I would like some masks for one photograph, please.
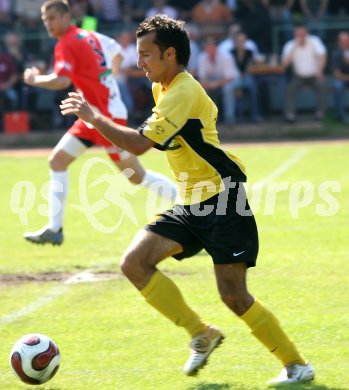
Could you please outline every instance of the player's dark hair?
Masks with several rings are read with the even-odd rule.
[[[154,44],[158,45],[162,54],[168,47],[173,47],[176,51],[176,56],[178,64],[187,66],[190,58],[190,45],[187,33],[184,27],[185,21],[175,20],[165,15],[160,15],[160,14],[145,19],[139,26],[136,32],[137,38],[147,35],[148,33],[155,32]]]
[[[59,13],[63,14],[66,13],[70,13],[71,11],[69,4],[67,0],[48,0],[44,2],[41,7],[41,10],[46,12],[48,10],[52,8],[56,9]]]

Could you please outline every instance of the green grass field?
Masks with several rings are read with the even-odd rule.
[[[1,174],[0,301],[0,390],[33,388],[20,383],[12,373],[8,364],[9,350],[19,337],[28,333],[43,333],[53,338],[59,346],[62,356],[61,366],[55,378],[39,388],[50,390],[139,390],[152,389],[191,390],[266,389],[265,381],[278,374],[281,364],[253,338],[244,324],[224,307],[217,294],[210,258],[204,253],[180,263],[170,258],[159,267],[173,277],[190,304],[206,319],[220,327],[226,335],[226,340],[210,359],[210,363],[197,378],[186,378],[181,371],[188,354],[188,338],[185,331],[174,326],[147,305],[135,289],[120,275],[114,280],[87,283],[65,284],[60,280],[41,280],[52,274],[68,277],[86,270],[118,273],[120,256],[135,232],[147,222],[156,209],[163,207],[143,189],[136,190],[119,176],[113,181],[114,189],[123,189],[126,205],[130,205],[133,214],[107,200],[93,223],[81,210],[83,196],[79,188],[82,171],[92,158],[98,158],[87,176],[88,202],[92,205],[106,197],[109,183],[92,183],[99,177],[111,178],[113,173],[102,153],[94,150],[74,163],[70,171],[70,188],[65,227],[65,243],[60,247],[30,245],[21,237],[25,231],[39,228],[46,223],[45,210],[46,201],[40,192],[48,177],[46,156],[0,154]],[[290,387],[299,389],[332,390],[349,389],[349,249],[349,143],[310,144],[239,145],[231,149],[245,162],[250,185],[258,181],[261,198],[255,197],[255,210],[260,233],[260,253],[257,267],[249,271],[249,285],[252,293],[267,304],[277,315],[284,327],[314,366],[317,375],[314,383]],[[147,167],[170,174],[163,154],[153,151],[141,157]],[[271,182],[288,188],[273,195]],[[17,280],[24,275],[33,277],[31,281]]]

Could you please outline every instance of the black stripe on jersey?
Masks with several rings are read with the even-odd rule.
[[[201,130],[204,127],[199,119],[189,119],[177,135],[181,136],[197,154],[215,168],[222,178],[231,177],[233,181],[242,182],[246,182],[246,176],[237,163],[230,158],[220,149],[211,144],[205,142],[202,135]]]

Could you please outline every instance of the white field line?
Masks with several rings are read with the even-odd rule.
[[[307,154],[308,150],[307,148],[303,148],[299,150],[291,157],[291,158],[286,161],[268,176],[264,179],[255,183],[254,186],[260,188],[264,187],[269,183],[284,173],[297,163]]]
[[[46,295],[42,296],[33,302],[15,311],[0,318],[0,327],[14,322],[20,318],[25,316],[31,314],[44,306],[50,303],[60,296],[65,294],[68,290],[70,286],[69,285],[77,279],[81,278],[86,272],[90,272],[85,270],[83,272],[73,275],[62,284],[51,289]]]

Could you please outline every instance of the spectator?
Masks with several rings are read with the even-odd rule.
[[[217,38],[221,38],[225,33],[228,22],[229,24],[233,19],[232,14],[228,7],[224,4],[223,4],[218,0],[202,0],[193,8],[191,17],[193,22],[199,24],[202,32],[202,36],[205,37],[211,36]]]
[[[164,14],[172,18],[176,19],[178,16],[178,14],[175,8],[171,6],[167,5],[167,1],[165,0],[153,0],[153,5],[146,13],[146,17],[150,17],[159,14]]]
[[[187,68],[187,71],[193,75],[195,77],[197,77],[198,60],[201,49],[200,50],[199,39],[199,30],[196,25],[192,24],[186,24],[186,29],[190,42],[190,53],[191,53],[189,61]]]
[[[26,49],[33,53],[37,53],[40,49],[43,43],[38,33],[41,29],[41,17],[40,8],[44,0],[15,0],[13,5],[14,9],[15,16],[16,22],[16,26],[18,30],[29,34],[26,38]]]
[[[328,0],[300,0],[300,4],[301,10],[306,19],[306,21],[311,32],[316,35],[323,39],[325,35],[325,28],[324,24],[327,16]]]
[[[246,33],[248,37],[255,41],[262,53],[270,54],[272,50],[271,47],[271,23],[270,18],[269,11],[262,2],[262,0],[240,0],[237,16],[237,19],[241,21],[242,28]]]
[[[84,19],[84,18],[86,15],[87,8],[87,4],[84,2],[74,2],[71,4],[72,16],[72,22],[78,27],[82,27]]]
[[[17,82],[13,86],[16,91],[18,99],[18,108],[25,108],[24,89],[23,78],[19,76],[22,75],[25,68],[32,55],[23,47],[23,43],[20,35],[16,32],[12,31],[8,31],[4,37],[5,50],[12,58],[16,64],[16,67],[18,74]]]
[[[292,15],[291,11],[294,5],[295,0],[262,0],[264,4],[269,10],[269,14],[273,25],[277,25],[282,27],[284,39],[286,41],[292,39],[292,32],[293,26]]]
[[[228,35],[218,46],[219,50],[222,51],[229,53],[235,48],[235,41],[237,36],[241,31],[242,33],[241,25],[237,23],[233,23],[229,28],[229,32]],[[247,38],[245,42],[245,45],[246,49],[251,50],[253,53],[255,59],[259,57],[260,53],[258,48],[255,42],[248,38]]]
[[[131,72],[136,71],[137,67],[137,51],[136,46],[134,42],[134,33],[127,31],[123,31],[116,39],[121,47],[120,54],[122,55],[123,59],[120,65],[118,72],[114,72],[116,79],[117,80],[122,98],[129,112],[133,112],[134,108],[134,100],[131,91],[129,87],[129,77],[131,76]]]
[[[11,1],[9,0],[0,0],[0,32],[4,32],[5,31],[12,26],[13,21],[12,8]]]
[[[121,21],[121,5],[120,0],[90,0],[90,3],[93,9],[94,16],[96,16],[99,21],[107,27],[112,25],[116,22]]]
[[[234,15],[237,12],[238,8],[238,0],[226,0],[225,2],[227,6],[231,11]]]
[[[190,21],[191,21],[191,16],[193,8],[198,4],[200,0],[170,0],[168,3],[176,8],[179,14],[179,18],[183,20]]]
[[[307,28],[303,25],[297,25],[294,30],[294,39],[286,43],[283,49],[282,56],[282,61],[285,68],[292,66],[293,76],[287,88],[286,99],[285,118],[287,122],[295,122],[295,98],[299,89],[306,86],[316,90],[318,98],[318,105],[315,117],[320,121],[323,117],[326,106],[326,86],[324,72],[327,59],[326,49],[320,38],[308,34]]]
[[[1,102],[0,107],[2,107],[6,110],[15,110],[18,108],[19,100],[18,94],[16,89],[16,85],[20,77],[15,61],[11,55],[0,48],[0,98]]]
[[[345,99],[345,91],[349,86],[349,32],[341,32],[338,36],[338,47],[333,52],[332,57],[332,61],[333,75],[335,79],[333,82],[335,103],[337,118],[342,122],[349,125],[349,120],[348,116],[346,112]]]
[[[17,19],[18,26],[21,28],[25,28],[31,30],[38,30],[41,26],[41,11],[40,13],[41,6],[45,0],[15,0],[15,15]]]
[[[198,77],[201,84],[208,94],[217,105],[219,107],[223,106],[224,123],[227,125],[232,125],[235,121],[235,108],[234,87],[233,80],[239,78],[239,72],[232,56],[227,53],[218,51],[216,42],[212,39],[207,39],[204,46],[204,51],[199,55],[198,64]]]
[[[254,62],[254,55],[251,49],[246,49],[246,44],[247,38],[245,33],[241,32],[236,35],[235,48],[231,50],[233,56],[240,73],[240,77],[233,79],[234,90],[243,95],[246,89],[249,95],[250,106],[250,110],[252,122],[257,123],[259,120],[259,113],[257,97],[258,97],[257,88],[254,78],[250,73],[250,69]]]
[[[152,7],[152,0],[128,0],[124,2],[124,6],[123,19],[124,21],[129,23],[132,22],[138,23],[144,19],[145,17],[146,12]]]
[[[124,31],[118,36],[117,40],[121,47],[120,53],[123,58],[123,60],[120,65],[118,72],[114,71],[120,90],[122,98],[129,112],[132,112],[132,117],[129,119],[137,122],[138,119],[144,118],[145,112],[149,107],[152,98],[151,85],[148,79],[144,77],[144,70],[137,68],[137,59],[138,61],[137,49],[134,40],[135,34],[129,31]]]
[[[71,6],[73,22],[76,26],[84,29],[90,31],[96,31],[98,26],[98,19],[95,17],[88,14],[88,3],[86,2],[74,2]]]

